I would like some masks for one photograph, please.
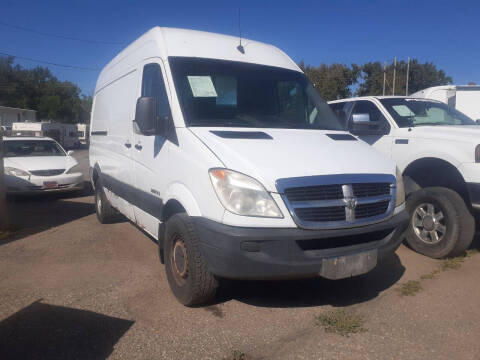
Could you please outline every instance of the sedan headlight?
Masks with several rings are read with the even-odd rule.
[[[4,170],[5,175],[15,176],[20,177],[27,177],[31,175],[27,172],[23,170],[17,168],[9,167],[5,167]]]
[[[218,197],[223,206],[229,211],[238,215],[279,218],[283,217],[282,213],[271,196],[261,184],[257,180],[245,175],[231,170],[223,169],[211,169],[209,173],[213,186]]]
[[[81,172],[80,165],[81,164],[76,164],[78,165],[75,165],[68,170],[67,169],[66,174],[79,173]]]
[[[401,172],[397,166],[396,171],[396,197],[395,206],[399,206],[405,202],[405,192],[403,180],[403,176]]]

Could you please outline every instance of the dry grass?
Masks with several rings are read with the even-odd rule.
[[[453,270],[457,270],[461,268],[462,264],[464,261],[465,257],[461,256],[461,257],[448,258],[442,261],[441,265],[441,269],[442,271]]]
[[[398,291],[401,296],[413,296],[415,295],[422,290],[422,285],[421,287],[420,281],[415,280],[411,280],[401,285],[396,289]]]
[[[364,328],[365,318],[361,315],[350,314],[342,310],[337,310],[316,316],[316,323],[324,328],[325,331],[331,333],[336,333],[343,336],[348,336],[351,334],[364,332],[368,329]]]
[[[225,358],[222,360],[251,360],[251,358],[240,350],[233,350],[232,353],[231,357]]]
[[[480,251],[477,249],[470,249],[466,251],[466,257],[470,257],[479,253],[480,253]]]
[[[434,279],[436,275],[437,275],[441,272],[440,269],[437,269],[429,273],[425,274],[421,276],[421,280],[429,280]]]

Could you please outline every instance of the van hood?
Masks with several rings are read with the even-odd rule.
[[[413,130],[408,133],[410,137],[420,138],[437,139],[464,142],[474,142],[475,144],[479,143],[480,139],[480,125],[446,125],[444,126],[438,125],[434,126],[419,126],[411,128]]]
[[[37,157],[6,157],[4,160],[4,167],[12,167],[23,170],[30,171],[41,170],[64,169],[68,169],[77,164],[78,163],[73,157],[69,156],[41,156]]]
[[[344,140],[334,139],[335,135],[350,135],[346,132],[311,130],[283,129],[208,128],[198,127],[188,128],[218,157],[225,167],[248,175],[260,181],[269,192],[277,192],[276,185],[276,179],[320,175],[347,174],[390,174],[395,176],[395,163],[360,140]]]

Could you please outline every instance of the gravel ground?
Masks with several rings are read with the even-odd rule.
[[[212,306],[187,309],[177,303],[169,289],[163,266],[158,262],[157,244],[128,222],[108,225],[99,224],[94,213],[93,199],[88,188],[83,194],[16,198],[11,206],[13,218],[19,229],[13,237],[0,242],[0,359],[197,359],[242,359],[280,359],[480,359],[480,289],[478,285],[480,270],[480,254],[465,259],[460,269],[440,272],[434,279],[420,280],[422,290],[413,296],[400,296],[398,289],[400,285],[437,269],[442,262],[423,257],[403,247],[369,274],[356,278],[338,281],[320,279],[283,282],[231,282]],[[326,332],[315,323],[315,316],[339,309],[365,317],[366,331],[346,337]],[[83,163],[88,159],[84,149],[75,154]]]

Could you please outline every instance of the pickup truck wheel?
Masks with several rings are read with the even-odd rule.
[[[218,281],[213,274],[208,271],[207,266],[199,248],[199,244],[191,220],[187,214],[182,213],[173,215],[166,223],[164,251],[165,253],[165,267],[168,281],[173,293],[180,303],[186,306],[193,306],[207,303],[215,297],[218,286]]]
[[[108,200],[105,195],[101,182],[98,180],[95,185],[95,205],[97,218],[101,224],[105,224],[112,223],[118,221],[121,215],[113,208]]]
[[[410,215],[410,221],[406,236],[406,240],[409,246],[416,251],[432,258],[441,258],[458,256],[464,252],[472,242],[475,230],[474,220],[461,197],[455,192],[449,189],[440,187],[431,187],[419,190],[411,194],[407,199],[407,209]]]

